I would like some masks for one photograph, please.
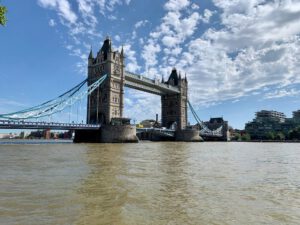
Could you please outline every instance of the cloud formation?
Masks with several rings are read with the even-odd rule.
[[[229,100],[233,102],[238,102],[240,98],[255,95],[263,99],[277,98],[289,96],[296,96],[298,92],[296,85],[300,85],[300,28],[299,24],[300,14],[300,2],[295,0],[276,0],[272,1],[264,0],[212,0],[213,8],[204,8],[195,1],[191,0],[170,0],[161,5],[163,12],[158,24],[152,24],[149,18],[140,18],[132,22],[131,29],[127,29],[127,33],[112,33],[119,46],[123,41],[125,53],[127,57],[127,70],[140,73],[151,78],[164,76],[168,76],[172,67],[176,66],[182,73],[187,73],[189,84],[190,98],[195,105],[206,106]],[[72,43],[67,42],[66,47],[74,55],[79,56],[78,68],[86,69],[86,53],[89,48],[88,40],[101,40],[101,18],[112,19],[118,22],[122,20],[117,13],[120,6],[129,6],[134,7],[134,2],[127,0],[79,0],[75,3],[67,0],[38,0],[39,5],[56,11],[59,19],[54,21],[67,27]],[[127,98],[127,102],[133,101],[136,107],[144,102],[134,101]],[[150,102],[158,98],[146,95]],[[137,95],[136,91],[132,94]]]

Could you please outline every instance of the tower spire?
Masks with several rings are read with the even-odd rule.
[[[122,53],[120,53],[123,58],[124,56],[124,51],[123,46],[122,44],[121,52]]]
[[[92,46],[90,48],[89,59],[93,59]]]

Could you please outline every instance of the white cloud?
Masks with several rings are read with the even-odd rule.
[[[137,54],[135,47],[130,41],[123,47],[128,60],[126,69],[133,72],[140,71],[150,77],[169,75],[171,68],[175,66],[182,71],[186,72],[189,82],[190,97],[197,105],[213,105],[224,100],[238,101],[239,97],[257,95],[267,98],[293,95],[297,93],[297,88],[286,88],[293,84],[300,84],[300,28],[299,24],[300,14],[300,1],[286,0],[277,1],[255,0],[213,0],[216,11],[205,9],[200,13],[199,6],[188,0],[168,0],[163,7],[166,11],[159,24],[147,36],[139,37],[137,30],[149,22],[145,20],[140,20],[133,24],[130,40],[137,38],[139,44],[143,45],[141,54]],[[69,29],[70,34],[74,43],[66,43],[71,46],[69,50],[80,59],[85,59],[87,48],[85,47],[80,52],[76,51],[82,43],[81,35],[86,35],[93,39],[99,30],[89,28],[96,27],[97,20],[92,19],[99,11],[109,19],[117,19],[113,13],[116,6],[125,6],[131,1],[121,0],[78,0],[78,16],[73,12],[71,6],[67,0],[37,0],[42,7],[55,9],[61,19]],[[145,60],[144,68],[137,64],[139,57]],[[78,67],[82,68],[86,67],[86,61],[80,61]],[[205,31],[201,30],[201,24],[206,23],[204,27],[211,26]],[[120,35],[115,35],[113,39],[121,41]],[[269,87],[275,88],[276,92],[270,91]],[[64,7],[60,7],[60,2],[65,2]],[[53,21],[59,23],[60,19]]]
[[[191,6],[191,7],[193,10],[197,10],[200,9],[199,5],[198,5],[195,3],[194,2]]]
[[[125,5],[123,4],[129,5],[131,1],[132,0],[90,0],[96,3],[100,9],[100,12],[105,16],[107,14],[107,10],[109,12],[113,12],[116,6],[121,5]]]
[[[150,39],[146,45],[144,47],[142,53],[142,58],[145,59],[146,63],[146,70],[148,70],[149,66],[155,66],[157,63],[157,55],[156,55],[161,49],[159,45],[152,40]]]
[[[118,35],[116,35],[115,34],[114,39],[119,42],[121,39],[122,38]]]
[[[288,85],[300,83],[300,28],[296,22],[300,15],[300,5],[295,1],[269,2],[256,0],[250,1],[235,0],[237,1],[215,0],[215,5],[222,10],[219,16],[222,27],[218,28],[211,27],[204,34],[193,39],[187,39],[195,33],[193,29],[198,29],[199,18],[204,22],[208,23],[214,12],[205,9],[203,15],[195,14],[186,14],[184,19],[181,12],[170,7],[171,11],[168,11],[162,20],[162,24],[153,32],[149,34],[152,43],[160,43],[164,46],[161,58],[164,62],[161,68],[156,68],[162,73],[163,69],[173,65],[187,72],[190,86],[190,97],[196,104],[204,106],[231,99],[236,102],[241,97],[251,95],[266,87],[273,86],[278,87],[276,92],[266,92],[265,98],[271,98],[298,94],[297,89],[285,89]],[[160,51],[156,51],[148,57],[152,62]],[[157,63],[150,64],[155,67]],[[147,44],[143,50],[146,51]]]
[[[170,0],[165,4],[164,8],[167,10],[172,11],[179,11],[183,9],[184,9],[190,5],[190,4],[189,0]]]
[[[264,97],[266,99],[279,98],[286,97],[299,96],[300,94],[300,90],[297,90],[294,88],[290,89],[286,89],[276,90],[272,92],[266,94]]]
[[[200,19],[205,23],[209,23],[210,21],[210,19],[214,13],[217,13],[212,11],[211,11],[207,9],[205,9],[204,12],[204,14],[202,18]]]
[[[53,27],[56,26],[56,23],[54,19],[50,19],[49,22],[49,26]]]
[[[137,64],[137,60],[135,55],[136,53],[133,49],[132,51],[132,46],[129,44],[125,44],[123,47],[124,52],[126,59],[127,57],[128,62],[126,64],[126,70],[130,71],[131,72],[136,73],[141,67]]]
[[[77,19],[77,15],[72,11],[70,4],[68,1],[69,0],[38,0],[38,2],[42,7],[47,8],[51,8],[56,10],[60,16],[70,23],[73,24],[75,23]]]
[[[167,11],[165,15],[162,19],[162,23],[156,27],[154,31],[150,33],[150,38],[148,39],[148,43],[144,46],[142,56],[145,60],[146,67],[146,71],[150,71],[163,72],[165,67],[174,66],[176,65],[177,59],[173,56],[178,56],[182,51],[182,46],[195,32],[199,23],[202,18],[198,12],[192,11],[189,9],[197,7],[186,0],[177,1],[173,0],[169,0],[164,7]],[[157,65],[157,54],[161,53],[160,52],[162,48],[165,56],[161,57],[159,71],[155,68],[151,68]],[[150,74],[149,72],[146,74]]]
[[[146,20],[142,20],[137,22],[136,22],[134,26],[136,29],[144,26],[150,21]]]
[[[126,87],[125,92],[125,103],[126,105],[124,115],[125,113],[125,117],[127,117],[131,118],[137,122],[139,122],[146,119],[155,119],[155,115],[158,114],[160,119],[161,109],[160,105],[161,100],[160,96],[158,96],[151,94],[139,91],[132,89],[127,89]]]

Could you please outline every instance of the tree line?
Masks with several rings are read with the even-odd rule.
[[[235,134],[233,138],[232,136],[232,140],[241,141],[261,140],[280,141],[300,141],[300,126],[299,126],[295,128],[288,131],[289,132],[277,131],[272,131],[266,132],[263,136],[251,135],[247,133],[241,133],[243,134],[237,133]]]

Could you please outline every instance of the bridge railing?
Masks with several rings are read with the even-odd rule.
[[[24,121],[18,121],[4,120],[0,120],[0,128],[4,128],[7,127],[12,128],[17,127],[15,128],[22,127],[33,127],[31,126],[43,128],[46,127],[59,127],[63,128],[66,127],[71,128],[81,128],[79,127],[86,128],[98,128],[101,126],[97,124],[89,124],[71,123],[66,123],[52,122],[38,121],[40,122]]]

